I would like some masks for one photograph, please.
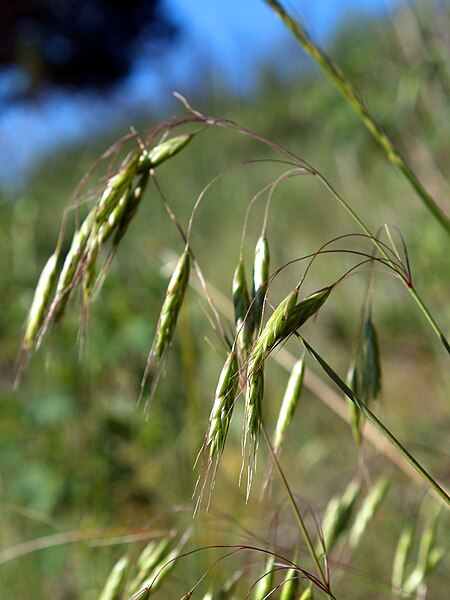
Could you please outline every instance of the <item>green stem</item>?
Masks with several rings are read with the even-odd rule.
[[[310,555],[315,565],[318,574],[322,582],[328,587],[328,583],[318,557],[311,539],[307,530],[303,519],[285,475],[280,465],[277,457],[274,451],[264,426],[261,427],[264,439],[276,468],[285,488],[298,525],[303,537]],[[328,596],[333,599],[336,597],[329,591]]]
[[[323,71],[359,116],[367,128],[386,153],[389,160],[406,179],[427,208],[445,229],[450,235],[450,221],[423,186],[398,152],[389,138],[373,118],[356,91],[339,66],[313,43],[299,23],[295,21],[277,0],[265,0],[266,4],[276,13],[310,57],[317,62]]]
[[[433,478],[401,443],[390,431],[343,381],[321,356],[306,342],[306,340],[297,334],[300,339],[307,350],[320,365],[331,379],[337,384],[348,397],[362,412],[366,417],[383,435],[403,456],[406,460],[435,492],[448,508],[450,507],[450,497],[447,493]]]

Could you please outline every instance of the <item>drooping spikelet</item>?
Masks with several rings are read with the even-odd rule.
[[[349,534],[349,545],[353,548],[357,546],[362,536],[368,525],[373,518],[377,510],[387,494],[389,487],[389,479],[382,475],[371,488],[364,500],[356,516]]]
[[[293,367],[283,399],[276,426],[273,441],[273,449],[275,453],[278,453],[283,442],[285,436],[302,393],[305,365],[305,357],[303,356]]]
[[[298,569],[292,568],[287,570],[282,584],[280,596],[280,600],[298,600],[299,574]]]
[[[251,343],[251,320],[249,308],[250,302],[248,291],[243,258],[241,257],[234,273],[233,280],[232,290],[236,331],[237,341],[237,345],[240,357],[244,360],[249,350]]]
[[[44,323],[46,312],[50,305],[53,290],[57,274],[59,251],[57,250],[47,261],[42,271],[38,281],[29,313],[28,313],[22,347],[22,351],[27,353],[33,348],[37,340],[40,331]]]
[[[265,297],[267,292],[268,284],[270,257],[268,242],[266,234],[262,234],[258,240],[255,249],[253,276],[252,305],[252,323],[254,331],[258,334],[261,323]]]
[[[123,597],[123,593],[126,580],[127,572],[129,565],[129,558],[125,555],[115,564],[110,574],[100,595],[99,600],[119,600]]]
[[[145,395],[147,384],[149,388],[149,396],[146,402],[145,410],[148,407],[157,384],[161,371],[162,367],[173,337],[178,317],[184,298],[189,279],[190,267],[190,256],[189,249],[186,248],[179,259],[169,284],[159,317],[153,342],[148,358],[141,384],[140,400]]]
[[[215,395],[215,398],[209,421],[208,434],[206,445],[210,447],[210,456],[211,460],[215,456],[220,457],[224,448],[235,401],[239,378],[238,365],[236,353],[233,349],[228,355],[220,375]]]
[[[145,154],[141,160],[141,163],[138,167],[138,172],[155,167],[173,156],[184,148],[191,140],[195,135],[191,133],[182,134],[166,140],[154,147]]]
[[[338,539],[348,526],[354,507],[360,491],[360,483],[357,481],[351,481],[346,488],[342,496],[336,497],[331,500],[328,505],[323,516],[322,527],[323,539],[326,553],[331,552]]]

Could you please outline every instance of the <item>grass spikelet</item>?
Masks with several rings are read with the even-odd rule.
[[[66,306],[78,267],[87,243],[92,231],[96,216],[96,208],[94,207],[88,214],[80,227],[74,234],[71,246],[65,258],[56,288],[55,297],[51,310],[52,314],[49,316],[59,320],[62,315]]]
[[[249,350],[251,342],[251,330],[252,330],[250,313],[249,309],[250,305],[250,301],[248,291],[243,258],[241,256],[239,262],[235,270],[233,278],[232,291],[236,329],[237,333],[237,345],[241,357],[245,358]]]
[[[147,591],[149,595],[153,594],[160,586],[164,580],[171,572],[175,567],[177,563],[177,559],[180,555],[183,549],[191,535],[191,530],[189,529],[183,536],[172,550],[167,553],[167,549],[161,556],[158,562],[153,567],[151,570],[147,571],[147,575],[140,585],[141,589],[140,593]],[[135,598],[142,598],[137,593]],[[170,541],[173,540],[171,536]],[[142,596],[145,598],[148,596]]]
[[[308,588],[304,590],[299,599],[300,600],[313,600],[314,598],[313,590],[312,587],[308,587]]]
[[[264,600],[270,592],[273,587],[274,575],[274,571],[275,555],[269,555],[264,568],[264,572],[259,580],[255,586],[253,596],[254,600]]]
[[[289,426],[301,395],[303,389],[303,385],[305,366],[305,357],[303,356],[293,367],[283,399],[277,422],[273,440],[273,449],[275,453],[278,453],[284,440],[287,429]]]
[[[143,169],[156,167],[158,165],[167,160],[183,149],[191,140],[194,136],[194,134],[190,133],[176,136],[162,142],[150,150],[141,162],[139,166],[139,171]]]
[[[100,595],[99,600],[119,600],[123,597],[123,593],[129,564],[129,558],[125,555],[117,561],[110,574]]]
[[[140,161],[142,164],[142,153],[136,152],[131,156],[125,158],[117,173],[109,179],[103,192],[95,208],[96,212],[95,218],[97,223],[101,225],[106,220],[117,204],[124,193],[131,183],[137,171]]]
[[[210,459],[216,456],[220,457],[224,448],[235,401],[239,377],[236,353],[233,349],[228,355],[220,375],[215,395],[215,398],[209,421],[208,434],[206,445],[210,447]]]
[[[162,367],[173,337],[179,312],[181,308],[184,298],[189,279],[190,267],[190,258],[189,249],[186,248],[179,259],[171,279],[168,286],[164,302],[162,306],[152,346],[148,358],[144,374],[142,379],[139,400],[142,398],[148,385],[150,389],[148,398],[144,409],[147,410],[156,387],[161,371]]]
[[[287,570],[284,580],[282,584],[280,596],[280,600],[298,600],[298,594],[299,580],[298,578],[299,574],[297,569],[293,568]]]
[[[135,215],[147,185],[150,173],[146,170],[139,178],[128,194],[126,199],[124,209],[121,215],[120,221],[118,223],[115,235],[112,243],[113,247],[113,251],[118,245],[125,234],[131,221]]]
[[[249,361],[249,372],[258,368],[276,345],[283,341],[298,330],[305,322],[319,310],[330,294],[332,287],[327,287],[307,297],[297,304],[298,292],[297,287],[279,304],[267,322],[257,339],[252,349]]]
[[[248,369],[250,373],[259,369],[265,359],[278,342],[285,338],[283,334],[288,318],[291,314],[296,304],[298,296],[298,290],[296,287],[277,307],[274,311],[256,340],[251,352]]]
[[[323,517],[322,526],[323,539],[326,552],[330,553],[334,547],[338,539],[348,526],[354,507],[360,491],[360,483],[354,479],[347,486],[342,496],[333,498],[329,503],[326,509]]]
[[[411,524],[407,524],[401,532],[397,545],[393,562],[392,581],[392,586],[394,593],[399,592],[403,587],[405,579],[406,567],[410,554],[414,538],[415,526]]]
[[[257,334],[258,334],[261,323],[265,297],[267,291],[269,274],[270,256],[267,236],[263,233],[258,240],[255,249],[253,276],[253,290],[252,294],[253,298],[252,311],[253,323],[253,327]]]
[[[171,534],[161,539],[159,542],[153,540],[144,548],[139,557],[137,563],[137,574],[130,583],[128,587],[128,594],[133,594],[143,587],[145,581],[148,577],[150,573],[154,572],[157,566],[168,553],[169,547],[173,540],[174,535]]]
[[[377,398],[381,390],[381,366],[378,339],[376,331],[370,316],[366,320],[363,329],[361,353],[361,366],[360,391],[363,398],[367,401]]]
[[[259,443],[259,439],[262,415],[262,403],[264,391],[264,365],[261,365],[258,370],[254,370],[248,375],[245,403],[245,412],[244,421],[245,425],[244,438],[244,449],[249,442],[249,457],[247,491],[247,499],[250,491],[253,471],[256,467],[256,459]]]
[[[420,542],[416,565],[412,572],[405,582],[402,588],[402,593],[401,597],[406,597],[414,592],[424,583],[426,579],[438,565],[444,555],[444,549],[435,546],[439,518],[439,514],[436,514],[429,519],[428,523],[423,532]]]
[[[352,433],[356,443],[360,446],[362,442],[361,417],[361,410],[350,400],[348,400]],[[346,382],[351,391],[358,395],[360,394],[359,387],[359,380],[358,371],[356,366],[353,362],[349,368],[347,375]]]
[[[34,346],[45,319],[45,315],[51,301],[53,289],[56,281],[59,253],[59,251],[55,251],[48,259],[42,271],[38,281],[31,306],[27,318],[22,346],[22,351],[28,353]]]
[[[352,527],[349,534],[349,545],[354,548],[358,545],[362,536],[368,525],[374,516],[377,510],[383,501],[388,491],[390,482],[387,477],[381,476],[372,487],[363,502],[356,516]]]

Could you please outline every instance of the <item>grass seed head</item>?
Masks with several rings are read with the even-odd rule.
[[[245,402],[245,430],[244,437],[245,443],[249,437],[250,443],[250,452],[253,452],[253,464],[256,460],[256,455],[258,447],[260,430],[262,417],[262,403],[264,392],[264,365],[261,365],[259,369],[248,374]]]
[[[127,556],[123,556],[114,566],[110,574],[100,595],[99,600],[119,600],[123,597],[123,593],[129,564],[129,559]]]
[[[148,383],[150,387],[150,395],[145,407],[148,407],[157,384],[163,363],[173,337],[178,317],[184,298],[189,279],[190,269],[190,256],[189,251],[187,247],[179,259],[171,279],[168,286],[165,298],[160,314],[152,346],[149,354],[145,371],[141,384],[141,389],[140,398],[144,393]]]
[[[46,312],[50,305],[57,274],[58,260],[58,252],[54,252],[47,261],[42,271],[38,281],[31,306],[27,318],[22,346],[23,352],[29,352],[34,346],[45,319]]]
[[[284,329],[281,333],[282,337],[285,338],[294,333],[311,317],[318,312],[318,311],[328,298],[332,289],[332,285],[312,294],[301,301],[292,309],[286,321]]]
[[[353,525],[349,534],[349,543],[351,547],[355,548],[359,543],[363,534],[388,492],[390,480],[386,477],[382,476],[372,487],[363,502],[355,518]]]
[[[250,322],[250,301],[247,286],[244,263],[242,256],[234,272],[232,290],[235,319],[235,324],[237,332],[237,343],[240,354],[243,358],[247,355],[251,342],[251,332],[252,328]]]
[[[237,357],[235,351],[231,351],[228,356],[222,369],[216,391],[215,398],[209,421],[207,444],[210,448],[210,457],[221,455],[224,448],[235,401],[239,378]]]
[[[141,159],[141,165],[139,165],[139,170],[151,168],[155,167],[173,156],[184,148],[191,140],[195,135],[190,133],[176,136],[162,142],[148,151],[147,155]]]
[[[103,192],[95,208],[96,212],[96,222],[101,225],[108,217],[115,207],[124,193],[131,183],[136,174],[141,156],[141,152],[136,152],[131,156],[127,157],[122,163],[117,173],[109,179]]]
[[[276,426],[273,442],[274,453],[278,453],[290,424],[302,392],[305,366],[304,355],[293,367],[283,399]]]
[[[254,330],[258,333],[261,323],[265,296],[267,291],[269,274],[270,256],[267,236],[263,233],[258,240],[255,249],[253,276],[253,298],[252,313]]]
[[[411,524],[407,524],[402,531],[399,538],[396,549],[393,562],[392,581],[392,587],[394,592],[400,591],[403,587],[405,579],[406,567],[410,554],[414,538],[415,526]]]
[[[353,511],[354,506],[359,495],[360,489],[360,483],[354,479],[347,486],[342,496],[333,498],[328,505],[323,516],[322,527],[323,538],[326,552],[331,552],[338,539],[347,528]]]

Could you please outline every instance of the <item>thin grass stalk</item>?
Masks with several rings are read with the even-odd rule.
[[[329,598],[336,600],[329,587],[328,582],[310,536],[308,532],[302,516],[282,468],[274,451],[264,426],[261,427],[261,428],[267,448],[282,482],[284,488],[287,494],[289,502],[311,558],[321,581],[326,587],[328,591],[326,592]]]
[[[308,343],[304,338],[297,334],[304,346],[327,374],[355,404],[364,414],[366,417],[399,452],[421,477],[433,490],[447,508],[450,508],[450,497],[447,493],[389,430],[360,399],[344,382],[328,364]]]
[[[373,235],[364,223],[355,212],[326,179],[319,173],[315,171],[315,175],[319,180],[330,192],[367,236],[371,239],[374,245],[382,256],[388,260],[391,260],[383,246]],[[434,318],[415,288],[412,286],[412,282],[402,277],[401,280],[404,285],[419,307],[435,333],[438,337],[448,353],[450,354],[450,344],[442,330]]]
[[[398,152],[390,139],[377,123],[370,113],[357,92],[338,65],[314,44],[300,24],[291,16],[277,0],[265,0],[269,7],[277,14],[306,52],[319,66],[359,116],[368,130],[384,150],[389,160],[399,172],[403,175],[427,208],[450,235],[450,222],[448,218],[423,186]]]

